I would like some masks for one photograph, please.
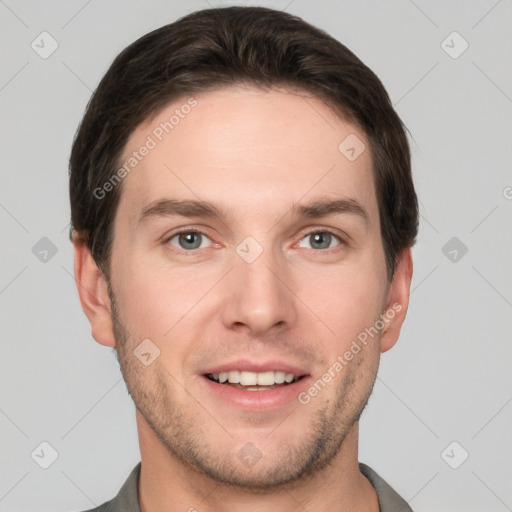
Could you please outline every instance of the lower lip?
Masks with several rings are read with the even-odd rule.
[[[268,410],[277,409],[297,400],[299,393],[307,387],[309,383],[310,377],[306,376],[296,382],[274,388],[274,389],[251,391],[240,389],[229,385],[217,383],[202,375],[200,381],[204,382],[208,390],[221,400],[240,409],[249,410]]]

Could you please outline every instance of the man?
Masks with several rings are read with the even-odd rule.
[[[77,289],[95,341],[115,349],[128,390],[135,403],[141,458],[116,498],[94,510],[158,512],[191,511],[408,511],[409,505],[372,469],[358,462],[358,421],[373,388],[381,354],[395,345],[406,314],[412,271],[411,251],[418,229],[417,201],[411,177],[409,149],[404,129],[380,81],[355,55],[329,35],[286,13],[253,6],[200,10],[141,38],[119,54],[94,94],[74,142],[70,163],[70,190]]]

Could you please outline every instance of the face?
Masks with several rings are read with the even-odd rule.
[[[125,381],[136,405],[140,435],[158,439],[172,458],[218,481],[252,489],[272,487],[313,474],[336,458],[348,433],[354,428],[374,384],[381,347],[381,334],[369,338],[341,369],[336,364],[365,330],[375,325],[388,306],[390,286],[387,278],[369,148],[364,132],[338,117],[319,100],[283,91],[236,87],[195,95],[195,106],[183,109],[189,98],[177,101],[137,128],[126,146],[123,162],[145,145],[152,146],[123,180],[121,198],[114,225],[115,234],[111,263],[111,298],[116,347]],[[367,147],[354,161],[337,148],[350,135]],[[167,133],[161,126],[179,109],[179,121]],[[133,352],[144,346],[146,365]]]

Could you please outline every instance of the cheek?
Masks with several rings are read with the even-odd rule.
[[[212,271],[200,271],[196,269],[178,269],[162,264],[161,258],[150,259],[134,251],[133,255],[118,262],[117,287],[117,296],[120,311],[129,331],[134,344],[139,340],[150,338],[161,350],[162,360],[178,361],[188,349],[185,340],[196,337],[200,329],[201,299],[218,281],[218,275]]]
[[[117,302],[123,318],[129,328],[132,338],[146,337],[158,339],[169,330],[173,323],[172,307],[173,303],[179,303],[179,300],[173,300],[176,295],[176,290],[169,287],[169,283],[165,282],[159,272],[154,271],[154,266],[146,260],[137,257],[136,252],[122,258],[118,257],[116,262],[115,289]]]
[[[374,325],[382,310],[384,293],[383,278],[378,268],[372,271],[368,269],[344,271],[340,269],[322,278],[310,276],[309,283],[315,283],[315,286],[302,284],[302,291],[299,295],[315,315],[311,316],[314,322],[318,317],[329,328],[326,332],[330,332],[331,350],[334,356],[347,348],[358,335],[366,329]]]

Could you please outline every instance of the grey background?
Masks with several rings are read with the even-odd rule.
[[[512,511],[512,382],[511,371],[512,245],[510,236],[512,221],[512,4],[511,0],[445,1],[277,1],[253,3],[287,10],[324,29],[343,42],[380,76],[412,136],[414,176],[421,205],[422,222],[418,244],[414,249],[415,269],[409,313],[398,345],[384,356],[372,399],[361,420],[360,460],[372,466],[408,500],[416,511]],[[89,508],[114,496],[140,457],[133,407],[112,352],[93,341],[88,323],[80,307],[73,277],[72,246],[68,239],[67,162],[72,139],[91,93],[117,53],[139,36],[196,9],[229,4],[216,1],[28,1],[0,0],[1,67],[0,71],[1,161],[0,216],[2,235],[0,291],[2,353],[0,359],[0,511],[69,511]],[[45,60],[30,47],[45,30],[58,42],[58,49]],[[459,52],[463,41],[446,37],[456,30],[470,46],[456,59],[444,51]],[[47,441],[59,456],[46,470],[40,466],[52,453],[42,442]],[[57,253],[41,252],[49,247],[47,236]],[[455,470],[462,459],[464,449],[470,457]]]

